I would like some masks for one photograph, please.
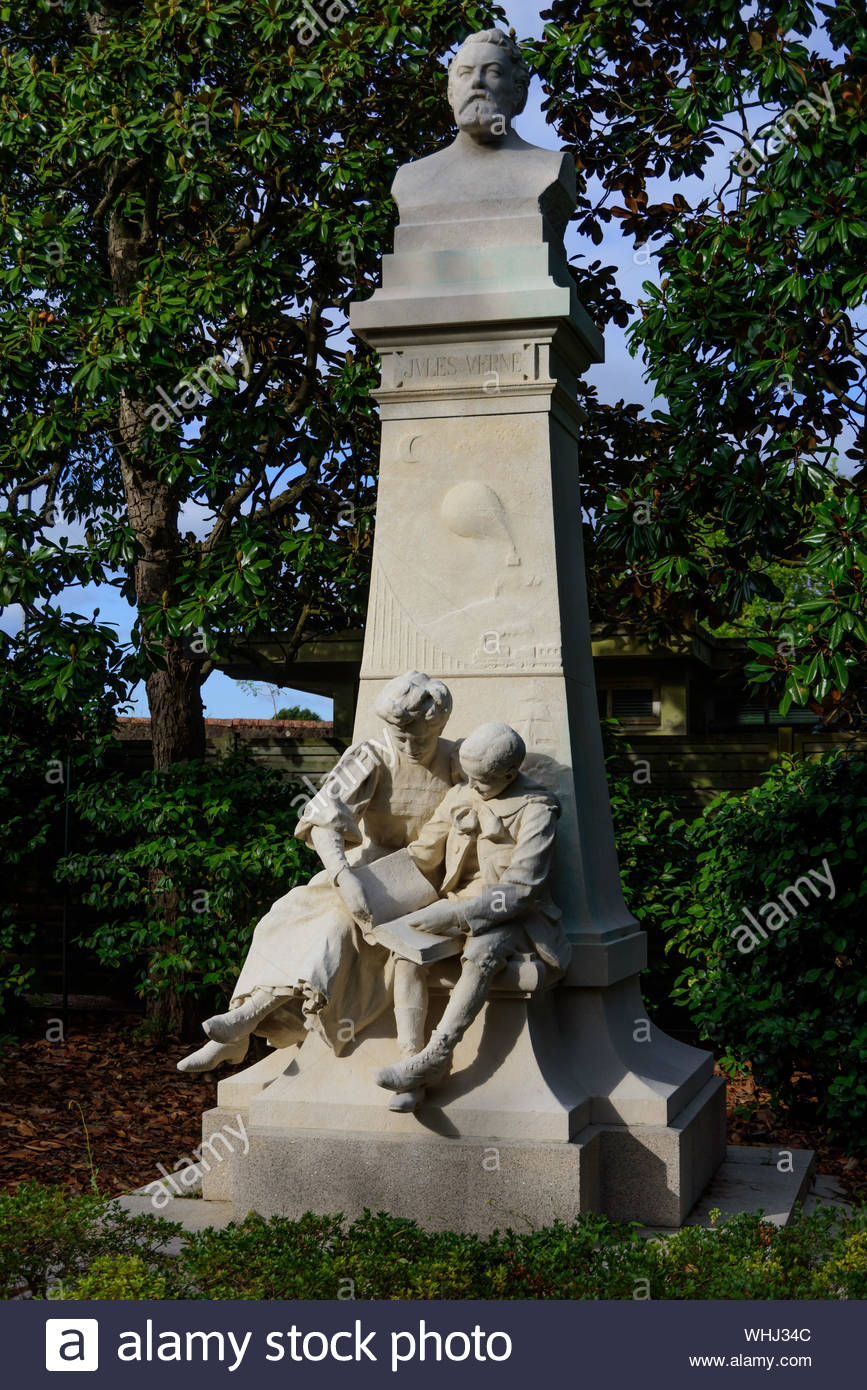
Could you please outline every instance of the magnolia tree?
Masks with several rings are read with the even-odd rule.
[[[0,9],[0,376],[3,422],[0,469],[4,571],[0,603],[23,607],[28,649],[48,653],[31,686],[50,703],[63,700],[87,660],[146,680],[157,768],[203,755],[202,686],[218,653],[240,635],[288,632],[288,654],[307,635],[350,625],[363,610],[378,433],[369,395],[376,364],[344,336],[347,304],[371,292],[396,214],[388,192],[397,166],[447,136],[449,117],[441,55],[468,31],[496,20],[496,7],[431,0],[413,4],[296,6],[276,0],[35,0]],[[137,607],[131,650],[119,655],[110,632],[65,616],[57,597],[66,585],[87,582],[114,586]]]
[[[0,344],[4,574],[0,602],[24,607],[28,647],[45,654],[31,685],[50,705],[82,682],[81,665],[119,669],[110,631],[64,616],[55,598],[71,582],[114,584],[138,607],[131,649],[121,655],[124,678],[146,678],[158,767],[203,752],[201,688],[215,654],[251,632],[287,632],[289,653],[305,635],[354,623],[364,607],[375,467],[374,362],[345,336],[347,302],[370,292],[395,218],[388,191],[396,166],[450,137],[441,55],[468,30],[497,21],[497,8],[427,2],[392,6],[157,0],[89,6],[80,0],[37,0],[24,11],[1,7]],[[589,253],[575,267],[582,297],[599,325],[627,324],[666,412],[600,404],[590,387],[582,466],[588,510],[588,553],[597,616],[662,637],[694,624],[742,623],[755,642],[751,675],[830,718],[860,714],[867,629],[863,600],[865,197],[865,19],[857,3],[776,9],[724,0],[639,5],[612,0],[557,0],[534,55],[558,138],[575,151],[581,193],[576,230],[595,244],[616,218],[642,263],[658,259],[662,284],[648,283],[639,318],[617,290],[613,271]],[[654,203],[655,187],[684,189]]]
[[[617,225],[632,242],[637,264],[657,263],[660,279],[646,282],[638,317],[615,291],[611,269],[583,257],[575,267],[586,300],[600,323],[629,323],[632,347],[646,362],[648,379],[667,408],[646,415],[636,406],[601,407],[590,394],[585,469],[591,517],[589,544],[597,616],[662,639],[699,621],[712,628],[733,622],[752,639],[751,679],[771,684],[785,712],[794,701],[837,723],[861,719],[867,707],[867,420],[867,17],[862,0],[814,6],[795,0],[778,5],[734,0],[555,0],[535,54],[557,135],[575,154],[579,177],[578,234],[600,244],[605,225]]]
[[[0,531],[3,553],[0,606],[20,608],[24,623],[17,637],[0,637],[4,660],[0,685],[0,802],[13,807],[23,794],[47,815],[59,788],[44,788],[43,764],[106,733],[118,703],[138,679],[146,681],[157,783],[122,794],[83,785],[76,805],[84,822],[133,839],[139,849],[107,875],[100,845],[82,867],[67,864],[117,915],[89,941],[108,965],[144,953],[150,1018],[162,1028],[179,1025],[185,991],[220,974],[207,951],[239,939],[238,905],[228,937],[220,917],[221,873],[231,860],[257,892],[248,821],[231,820],[224,857],[217,854],[215,820],[244,805],[227,773],[176,768],[205,754],[202,685],[220,654],[240,640],[279,631],[288,658],[303,638],[360,621],[367,580],[378,432],[370,397],[376,362],[345,334],[347,304],[372,292],[396,213],[388,192],[397,167],[449,134],[442,55],[468,32],[498,18],[496,7],[440,0],[401,5],[291,4],[278,0],[30,0],[0,7]],[[69,585],[114,586],[137,610],[131,641],[123,644],[106,623],[69,613]],[[34,855],[45,838],[41,810],[25,824],[10,820],[17,853]],[[199,913],[184,873],[191,863],[214,891],[209,912]],[[0,894],[0,947],[21,941],[22,923],[5,921]]]

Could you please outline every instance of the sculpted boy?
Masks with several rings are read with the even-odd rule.
[[[378,1084],[396,1093],[390,1109],[413,1110],[426,1088],[443,1077],[455,1048],[486,1001],[494,978],[515,954],[534,951],[552,970],[552,982],[567,969],[571,950],[546,886],[561,806],[553,795],[518,771],[527,751],[521,737],[506,724],[490,723],[478,727],[460,746],[459,760],[467,782],[453,786],[407,850],[441,894],[441,900],[418,913],[414,925],[432,933],[465,935],[461,974],[427,1046],[376,1074]],[[395,1010],[414,1006],[422,1027],[427,1007],[426,968],[406,960],[395,961]],[[398,1015],[398,1038],[407,1031]]]

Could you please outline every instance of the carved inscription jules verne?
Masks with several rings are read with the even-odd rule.
[[[534,344],[527,344],[516,350],[513,344],[504,345],[502,351],[496,344],[470,345],[467,350],[444,353],[422,347],[408,351],[395,351],[384,365],[384,386],[400,387],[404,385],[482,385],[492,380],[499,385],[514,384],[533,380],[536,376]]]

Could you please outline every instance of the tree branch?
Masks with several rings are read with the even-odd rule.
[[[271,499],[251,514],[251,521],[262,520],[268,518],[272,519],[296,504],[315,481],[322,462],[322,458],[315,458],[310,460],[303,475],[290,487],[273,499]]]
[[[133,185],[138,171],[145,162],[144,157],[137,157],[116,170],[110,181],[108,190],[95,209],[93,215],[93,223],[99,223],[114,201],[128,192]]]
[[[15,485],[8,493],[4,494],[4,500],[10,504],[10,510],[14,511],[14,504],[22,494],[29,493],[38,488],[49,484],[53,478],[53,472],[48,472],[27,481]]]
[[[228,262],[259,244],[270,231],[274,230],[279,209],[279,200],[274,200],[270,194],[259,220],[251,230],[244,232],[226,254],[225,258]]]
[[[867,415],[867,406],[859,404],[850,397],[840,388],[834,382],[830,375],[821,363],[817,363],[817,369],[823,381],[831,392],[851,409],[860,414]]]
[[[205,554],[214,550],[248,498],[265,477],[267,469],[267,447],[260,446],[261,464],[251,470],[247,477],[221,507],[212,531],[203,543],[202,549]],[[319,349],[319,329],[322,307],[315,299],[311,304],[307,322],[303,329],[307,342],[305,361],[306,373],[286,410],[289,416],[297,415],[307,402],[316,368],[316,362]],[[307,467],[300,492],[296,492],[298,484],[253,513],[253,518],[262,518],[274,511],[284,510],[301,496],[312,481],[311,468],[318,472],[322,459],[314,459]]]
[[[23,493],[31,493],[39,487],[47,487],[46,506],[50,505],[54,500],[64,459],[68,458],[68,449],[64,449],[61,455],[47,472],[29,480],[15,485],[5,496],[9,509],[13,514],[17,514],[17,500]]]

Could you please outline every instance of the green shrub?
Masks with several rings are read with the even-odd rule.
[[[75,1299],[377,1299],[382,1300],[459,1299],[862,1299],[867,1291],[867,1206],[850,1215],[825,1207],[783,1229],[748,1213],[732,1217],[711,1230],[691,1226],[663,1238],[642,1238],[636,1225],[619,1225],[593,1213],[529,1233],[497,1232],[487,1238],[451,1232],[424,1232],[412,1221],[367,1212],[356,1221],[307,1213],[296,1221],[252,1215],[224,1229],[188,1233],[155,1217],[129,1217],[95,1195],[70,1199],[63,1190],[28,1186],[13,1197],[0,1198],[0,1295],[29,1290],[39,1297]],[[177,1237],[174,1255],[167,1254],[167,1241]]]
[[[211,1299],[308,1299],[337,1297],[341,1286],[340,1247],[342,1223],[340,1217],[322,1217],[307,1213],[296,1222],[277,1217],[267,1221],[255,1214],[222,1230],[205,1230],[189,1237],[184,1250],[184,1272],[189,1288],[187,1296]]]
[[[695,1028],[714,1048],[721,1064],[732,1076],[750,1065],[754,1079],[799,1120],[823,1124],[831,1137],[853,1153],[867,1149],[867,937],[864,928],[867,889],[867,763],[862,755],[777,765],[748,793],[721,795],[692,824],[677,819],[669,802],[642,793],[629,778],[612,772],[609,756],[609,778],[619,859],[627,904],[649,935],[649,969],[641,981],[651,1009],[664,1012],[667,995],[687,1012]],[[747,910],[764,926],[761,910],[813,868],[834,880],[834,897],[817,879],[818,896],[802,889],[807,905],[746,952],[738,948],[752,943],[736,929],[750,922]]]
[[[299,1220],[253,1216],[225,1229],[181,1234],[176,1255],[168,1255],[164,1245],[180,1228],[156,1218],[130,1218],[96,1197],[69,1198],[59,1190],[32,1187],[0,1202],[0,1234],[21,1242],[20,1257],[13,1255],[6,1237],[0,1246],[1,1291],[7,1295],[28,1287],[39,1297],[88,1298],[199,1298],[203,1300],[298,1300],[302,1298],[377,1298],[381,1300],[421,1300],[447,1298],[548,1298],[592,1300],[599,1298],[863,1298],[867,1287],[867,1207],[851,1216],[826,1207],[781,1229],[749,1212],[727,1220],[711,1231],[693,1225],[665,1237],[643,1238],[635,1226],[622,1226],[592,1213],[530,1233],[496,1232],[487,1238],[451,1232],[426,1232],[409,1220],[368,1212],[351,1223],[338,1216],[303,1215]]]
[[[143,1256],[138,1254],[112,1255],[97,1256],[88,1271],[61,1292],[64,1300],[140,1300],[163,1299],[169,1296],[168,1292],[170,1285],[165,1272],[151,1269]]]
[[[124,663],[111,628],[52,608],[50,604],[37,611],[29,609],[29,625],[14,637],[0,631],[0,860],[6,871],[0,878],[0,1015],[4,1027],[16,1027],[15,1012],[21,1010],[25,991],[33,986],[34,969],[21,961],[22,950],[32,942],[35,924],[22,903],[22,885],[29,878],[38,879],[49,894],[63,832],[67,772],[74,786],[84,776],[93,776],[99,769],[115,723],[117,702],[125,695]],[[34,513],[21,513],[9,531],[9,514],[0,517],[0,534],[6,547],[4,563],[15,557],[32,573],[34,535],[21,550],[16,530],[20,522],[27,533],[35,522]]]
[[[675,990],[704,1036],[719,1049],[721,1063],[732,1073],[748,1061],[758,1082],[769,1088],[775,1100],[789,1106],[794,1118],[822,1122],[830,1136],[853,1153],[867,1148],[867,934],[864,927],[867,892],[867,761],[862,757],[835,757],[774,767],[759,786],[740,796],[725,795],[714,802],[688,832],[699,854],[693,901],[667,929],[674,946],[688,961]],[[762,925],[779,917],[761,910],[815,868],[818,897],[801,886],[802,908],[792,895],[785,924],[752,942],[738,927],[750,924],[749,911]],[[820,881],[831,872],[834,895]]]
[[[603,723],[609,790],[621,881],[625,902],[648,935],[648,967],[642,977],[642,992],[653,1017],[689,1024],[688,1012],[681,1019],[673,1002],[674,987],[687,962],[678,949],[679,929],[690,913],[699,911],[694,898],[697,851],[691,840],[689,824],[679,817],[675,801],[659,796],[651,786],[642,787],[630,773],[619,770],[630,744],[614,734],[619,726],[612,720]]]
[[[867,1299],[867,1230],[861,1229],[844,1236],[833,1250],[830,1257],[821,1269],[819,1277],[821,1287],[824,1291],[823,1296],[831,1298]]]
[[[147,999],[171,993],[177,998],[221,999],[233,986],[257,921],[272,903],[320,866],[314,854],[293,837],[300,803],[307,798],[281,777],[240,754],[219,762],[191,762],[129,779],[116,775],[80,788],[73,797],[75,812],[85,826],[86,846],[62,862],[57,872],[79,886],[84,902],[100,911],[100,923],[83,941],[108,968],[138,963],[138,992]]]
[[[20,1009],[24,994],[33,984],[34,968],[21,962],[20,955],[33,939],[35,924],[21,903],[22,883],[28,875],[36,872],[37,863],[53,862],[55,854],[48,843],[62,821],[64,784],[48,780],[48,773],[62,776],[63,763],[58,759],[53,763],[44,753],[13,735],[0,732],[0,860],[6,871],[0,878],[0,1017],[14,1028],[16,1009]]]
[[[0,1297],[8,1298],[25,1290],[38,1299],[65,1296],[67,1287],[90,1271],[104,1257],[141,1259],[150,1271],[174,1268],[164,1249],[166,1241],[180,1233],[181,1227],[148,1215],[132,1217],[95,1192],[72,1196],[62,1187],[46,1187],[34,1182],[22,1185],[15,1194],[0,1193]]]
[[[752,1213],[741,1213],[721,1223],[715,1230],[687,1226],[670,1238],[654,1242],[650,1295],[655,1298],[744,1300],[833,1298],[848,1297],[854,1270],[835,1285],[822,1277],[827,1264],[840,1254],[843,1241],[842,1230],[849,1226],[833,1208],[819,1208],[811,1217],[797,1220],[792,1226],[780,1228]]]

